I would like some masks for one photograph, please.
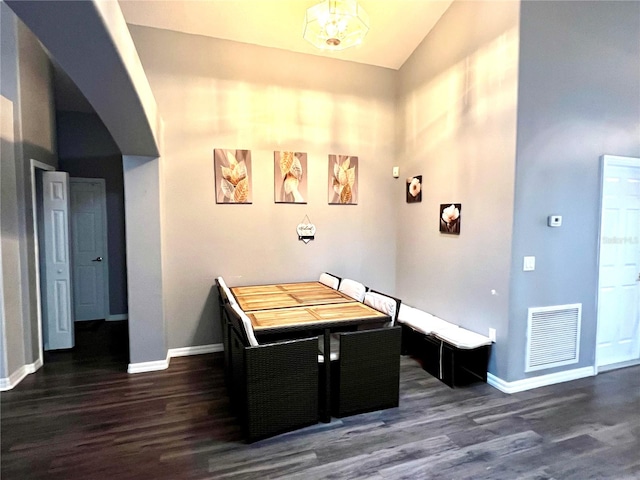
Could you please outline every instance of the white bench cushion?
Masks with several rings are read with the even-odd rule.
[[[458,326],[418,309],[402,304],[401,304],[398,318],[398,322],[402,323],[419,332],[428,335],[459,328]]]
[[[364,304],[365,304],[385,314],[390,316],[391,320],[391,325],[394,325],[397,306],[397,301],[390,297],[374,292],[366,292],[364,298]]]
[[[479,348],[479,347],[492,344],[492,342],[488,337],[471,331],[464,328],[457,327],[457,328],[445,330],[435,333],[435,337],[449,344],[461,349],[470,349]]]

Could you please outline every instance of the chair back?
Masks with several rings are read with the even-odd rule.
[[[333,413],[338,417],[397,406],[399,401],[400,356],[401,344],[401,327],[395,326],[339,334],[340,350],[337,378],[332,378],[332,393]]]
[[[339,291],[360,302],[364,300],[365,293],[367,288],[361,283],[351,279],[346,278],[341,280],[339,287]]]
[[[232,304],[236,304],[237,302],[226,283],[222,277],[216,277],[216,284],[218,285],[219,293],[219,297],[223,302],[225,301]]]
[[[232,325],[238,332],[248,346],[258,346],[259,344],[255,336],[251,321],[247,315],[240,308],[237,304],[230,304],[226,307],[231,310],[231,319]]]
[[[222,334],[224,353],[224,360],[225,382],[229,388],[231,384],[232,372],[232,365],[231,342],[230,333],[231,325],[228,312],[225,308],[225,305],[229,305],[231,301],[235,302],[235,298],[231,294],[222,277],[217,277],[215,281],[217,287],[220,322],[220,326]]]
[[[327,286],[336,290],[338,289],[340,282],[340,278],[326,272],[325,272],[321,274],[319,278],[319,282]]]
[[[364,303],[369,306],[379,311],[388,315],[391,319],[390,326],[394,325],[399,313],[401,302],[399,299],[374,290],[371,290],[365,293]]]

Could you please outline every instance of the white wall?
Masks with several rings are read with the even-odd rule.
[[[186,34],[133,26],[131,32],[164,121],[165,227],[165,304],[170,348],[221,342],[212,287],[216,275],[223,275],[231,285],[315,279],[324,270],[358,279],[379,289],[395,293],[395,216],[392,197],[405,195],[391,175],[394,159],[395,71]],[[253,179],[253,205],[215,205],[213,148],[252,149]],[[290,150],[308,152],[309,199],[306,205],[274,205],[273,178],[273,150]],[[328,153],[359,156],[359,200],[357,206],[329,206],[327,200]],[[316,239],[306,245],[298,240],[295,229],[307,214],[317,228]]]
[[[18,20],[19,85],[20,89],[18,135],[16,139],[16,161],[17,201],[20,223],[22,283],[23,318],[29,319],[23,323],[25,338],[27,364],[39,358],[40,347],[38,343],[38,315],[37,310],[35,246],[34,237],[30,163],[32,159],[56,167],[58,163],[56,138],[55,109],[53,87],[53,74],[50,60],[38,40],[24,24]]]
[[[6,361],[0,375],[4,388],[27,372],[23,367],[35,364],[39,356],[35,261],[33,231],[33,213],[31,204],[30,159],[56,166],[54,107],[51,66],[46,54],[34,36],[16,17],[4,3],[0,3],[0,20],[2,24],[1,75],[0,79],[3,121],[1,174],[2,206],[1,224],[4,325],[2,342],[6,347]]]
[[[165,299],[163,284],[162,246],[163,226],[161,207],[162,183],[162,160],[158,158],[129,156],[125,155],[123,159],[123,167],[126,221],[126,235],[129,323],[130,364],[139,364],[149,362],[156,363],[167,359],[167,338],[164,309]],[[167,368],[164,363],[160,368]]]
[[[524,373],[523,352],[525,348],[528,308],[579,303],[583,304],[579,363],[532,374],[593,366],[595,361],[600,203],[600,155],[607,154],[639,157],[640,151],[640,2],[597,1],[555,1],[551,2],[524,2],[522,6],[518,112],[518,136],[512,282],[509,374],[501,378],[517,380],[533,375]],[[536,271],[522,272],[523,255],[536,255]],[[562,228],[549,228],[546,224],[547,215],[563,214]]]
[[[398,144],[402,183],[410,176],[423,175],[422,203],[407,204],[402,196],[393,205],[398,213],[397,291],[405,303],[422,308],[449,321],[486,335],[490,326],[497,329],[498,341],[493,350],[490,370],[495,371],[496,359],[507,357],[510,256],[512,232],[516,139],[517,70],[518,64],[519,2],[454,2],[431,32],[400,70],[398,117]],[[462,203],[460,236],[440,234],[439,229],[439,206],[448,203]]]
[[[24,328],[22,322],[22,274],[20,263],[19,219],[16,198],[16,173],[13,110],[13,103],[4,96],[0,96],[0,110],[1,118],[0,133],[0,152],[2,159],[0,163],[0,212],[2,236],[0,242],[0,275],[2,279],[0,286],[1,305],[0,314],[0,333],[2,337],[0,345],[0,378],[8,377],[24,364],[25,354]]]

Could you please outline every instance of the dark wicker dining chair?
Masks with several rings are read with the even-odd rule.
[[[394,326],[339,334],[340,352],[336,367],[332,366],[332,411],[335,416],[340,417],[371,411],[395,407],[399,405],[399,385],[401,330],[400,326]]]
[[[231,322],[230,339],[233,369],[232,388],[232,402],[238,406],[237,410],[247,442],[251,442],[317,423],[319,419],[318,399],[319,375],[317,348],[317,337],[263,344],[250,346],[240,318],[230,306],[225,305],[226,313]]]
[[[230,388],[232,374],[232,370],[229,329],[230,327],[229,320],[224,307],[230,303],[227,291],[226,286],[221,276],[215,279],[218,295],[219,310],[220,328],[221,328],[224,352],[224,369],[225,383],[228,389]]]

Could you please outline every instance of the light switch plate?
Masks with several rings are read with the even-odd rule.
[[[392,173],[394,178],[398,178],[399,176],[399,167],[395,166],[397,167],[393,167]]]
[[[534,271],[535,269],[535,256],[526,256],[524,257],[523,266],[523,271]]]

